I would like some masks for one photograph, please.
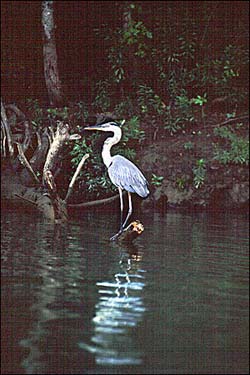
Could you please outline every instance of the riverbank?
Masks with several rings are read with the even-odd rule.
[[[155,177],[151,189],[152,195],[142,203],[144,207],[153,205],[164,210],[168,208],[201,209],[217,209],[230,210],[234,209],[249,210],[249,166],[243,162],[236,162],[236,147],[240,147],[241,138],[248,139],[248,118],[244,121],[229,121],[223,125],[218,125],[219,121],[218,116],[205,126],[201,125],[197,130],[184,131],[177,135],[169,136],[167,140],[160,139],[142,151],[140,159],[140,165],[147,177],[153,173]],[[227,136],[223,137],[222,128]],[[228,161],[224,158],[228,155]]]
[[[176,209],[209,210],[249,210],[249,118],[247,114],[233,115],[213,112],[200,119],[197,117],[190,127],[186,126],[177,132],[172,134],[159,124],[156,133],[150,123],[141,120],[131,121],[124,125],[124,139],[131,139],[131,146],[124,141],[120,150],[113,151],[119,153],[124,150],[134,152],[136,149],[138,165],[148,179],[151,193],[149,197],[142,201],[142,209],[153,208],[165,211],[170,208]],[[84,172],[86,178],[78,181],[74,189],[74,198],[70,203],[76,204],[110,197],[116,193],[108,189],[109,178],[101,160],[96,158],[101,152],[103,141],[84,139],[78,144],[77,152],[81,160],[84,153],[91,152],[91,163]],[[19,156],[15,154],[17,158],[15,171],[11,168],[7,157],[2,164],[2,198],[7,199],[17,200],[16,195],[23,196],[24,185],[32,189],[36,189],[34,181],[30,181],[30,175],[18,160]],[[43,137],[45,154],[48,146],[46,142],[46,129],[44,125],[48,120],[51,110],[46,108],[41,109],[36,103],[35,109],[27,113],[28,123],[40,125],[29,129],[29,144],[32,154],[36,148],[43,150],[35,141],[38,130],[45,133]],[[66,147],[61,157],[59,171],[64,170],[64,174],[57,173],[57,183],[64,196],[72,173],[72,149]],[[79,125],[86,121],[82,113],[82,109],[75,106],[64,108],[63,118],[71,124],[71,129],[79,132]],[[18,118],[9,116],[14,141],[20,138],[20,126],[27,117],[14,106],[8,106]],[[43,162],[45,155],[36,160],[40,163],[35,169],[41,174]],[[133,135],[139,134],[142,129],[145,138],[141,144]],[[55,123],[57,114],[62,116],[62,110],[55,108],[52,119]],[[100,174],[103,179],[101,185],[99,178]],[[26,140],[24,133],[21,139]],[[93,187],[97,193],[93,194]]]

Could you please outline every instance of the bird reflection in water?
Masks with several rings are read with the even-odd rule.
[[[118,245],[113,245],[121,250],[121,255],[119,263],[119,271],[114,274],[114,280],[108,281],[102,281],[97,283],[99,290],[99,300],[95,307],[96,311],[92,321],[94,332],[91,338],[91,344],[89,345],[83,342],[79,343],[79,347],[95,355],[96,363],[100,365],[136,365],[142,362],[139,346],[139,342],[136,342],[136,330],[138,330],[138,324],[142,321],[145,310],[142,293],[145,285],[145,271],[139,266],[142,259],[142,254],[134,247],[127,247],[126,251]]]

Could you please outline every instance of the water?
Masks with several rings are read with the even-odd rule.
[[[232,214],[184,214],[169,212],[164,217],[156,213],[140,215],[146,231],[131,248],[108,242],[110,235],[114,234],[117,225],[115,213],[90,212],[81,213],[81,217],[73,218],[67,227],[48,224],[32,213],[24,211],[18,215],[12,210],[2,212],[2,346],[2,374],[154,374],[248,374],[249,333],[249,275],[248,240],[249,226],[248,216]]]

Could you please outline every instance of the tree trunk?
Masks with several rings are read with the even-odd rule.
[[[133,45],[130,45],[130,47],[127,46],[125,59],[126,58],[127,59],[126,74],[129,85],[130,88],[131,86],[131,90],[134,90],[134,88],[138,83],[138,66],[137,59],[134,54],[135,53]],[[131,2],[127,1],[125,1],[121,3],[121,5],[123,10],[122,13],[122,26],[124,34],[129,31],[133,24],[132,13]]]
[[[42,23],[44,31],[43,38],[44,42],[43,43],[44,70],[45,79],[49,100],[51,106],[58,106],[62,105],[63,100],[62,87],[59,77],[57,61],[57,57],[55,37],[55,27],[53,13],[53,1],[42,1]]]

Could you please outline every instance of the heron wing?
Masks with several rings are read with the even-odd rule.
[[[130,192],[135,193],[142,197],[146,197],[149,193],[147,180],[137,166],[130,161],[121,155],[117,155],[112,158],[112,162],[108,169],[108,173],[111,180],[114,185],[123,189]]]

